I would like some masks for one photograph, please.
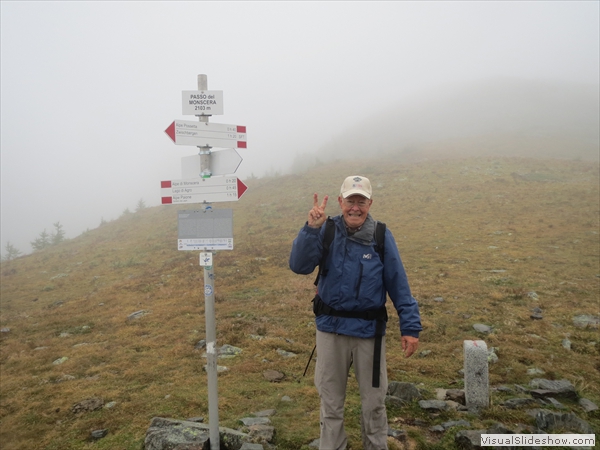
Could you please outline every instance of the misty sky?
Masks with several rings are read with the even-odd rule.
[[[176,119],[197,120],[182,114],[181,90],[197,90],[197,74],[207,74],[209,90],[223,90],[224,115],[211,117],[210,122],[248,126],[248,148],[237,150],[244,159],[236,175],[242,178],[286,171],[296,155],[315,151],[338,134],[386,108],[450,82],[468,83],[499,76],[598,84],[599,72],[599,3],[595,1],[443,2],[179,2],[175,1],[57,2],[1,1],[1,227],[2,255],[8,240],[24,253],[31,252],[29,244],[44,229],[51,233],[54,222],[61,221],[69,239],[98,226],[101,220],[117,219],[126,208],[133,211],[141,198],[149,207],[160,204],[160,180],[181,179],[181,157],[197,154],[196,147],[175,146],[163,131]]]

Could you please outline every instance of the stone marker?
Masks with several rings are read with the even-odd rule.
[[[464,369],[465,403],[468,408],[487,408],[489,405],[489,386],[488,363],[488,354],[486,342],[479,340],[467,340],[463,342],[464,356]]]

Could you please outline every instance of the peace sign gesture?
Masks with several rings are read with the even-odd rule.
[[[323,201],[320,206],[318,200],[318,195],[316,192],[313,197],[313,208],[309,211],[308,216],[308,226],[312,228],[320,228],[325,221],[326,220],[325,209],[328,199],[327,194],[323,199]]]

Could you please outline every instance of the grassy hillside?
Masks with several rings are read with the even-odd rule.
[[[215,254],[215,277],[218,345],[229,344],[244,349],[239,357],[218,362],[230,369],[219,377],[220,425],[236,428],[238,419],[261,409],[276,408],[275,423],[279,449],[299,449],[318,437],[318,397],[312,383],[312,365],[306,378],[301,376],[315,340],[311,305],[313,276],[293,275],[287,265],[290,247],[311,206],[313,192],[332,196],[326,211],[333,216],[340,210],[335,199],[344,176],[358,173],[370,177],[374,187],[373,215],[393,231],[422,313],[423,329],[419,351],[430,350],[428,356],[401,357],[397,319],[390,311],[387,344],[389,379],[418,383],[433,399],[435,388],[462,388],[462,342],[466,339],[483,339],[498,351],[499,361],[489,367],[491,384],[529,384],[528,368],[543,369],[545,378],[569,379],[582,395],[600,404],[599,330],[574,327],[572,317],[579,314],[599,315],[599,164],[581,161],[489,157],[457,159],[410,160],[396,158],[333,163],[302,174],[248,181],[249,189],[238,203],[214,205],[234,210],[234,250]],[[59,245],[1,264],[0,328],[11,329],[0,334],[1,355],[0,440],[3,449],[139,449],[152,416],[183,418],[208,415],[205,361],[194,345],[204,337],[203,273],[198,263],[198,252],[177,252],[177,209],[194,209],[165,205],[129,214]],[[439,438],[428,434],[427,427],[454,416],[431,417],[413,406],[389,412],[389,420],[409,432],[415,441],[434,443]],[[533,422],[523,411],[502,409],[499,394],[494,393],[491,407],[479,418],[470,417],[476,427],[498,419],[508,425]],[[351,449],[360,449],[359,406],[356,382],[352,380],[346,405]],[[70,410],[76,402],[98,396],[116,406],[77,415]],[[276,369],[287,375],[282,383],[268,383],[261,374],[268,369]],[[91,430],[109,428],[108,437],[92,443],[88,439]],[[479,322],[494,327],[491,335],[479,335],[471,326]],[[127,320],[128,315],[141,309],[150,312],[137,320]],[[591,414],[584,418],[600,429],[600,416]],[[294,351],[299,357],[285,359],[276,350]],[[539,306],[544,319],[531,320],[531,311]],[[573,348],[567,351],[560,343],[568,336]],[[411,419],[421,419],[427,426],[413,426]],[[287,394],[293,402],[280,401]],[[67,357],[61,365],[52,362]],[[453,447],[449,440],[439,445]]]

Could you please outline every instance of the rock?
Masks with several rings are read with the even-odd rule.
[[[150,312],[146,310],[140,310],[130,314],[127,316],[127,320],[133,320],[138,319],[148,314]]]
[[[435,297],[434,300],[436,302],[444,302],[444,298],[442,297]]]
[[[453,427],[469,427],[471,426],[470,422],[463,420],[459,420],[457,421],[451,421],[445,422],[441,424],[444,430],[447,430]]]
[[[243,349],[226,344],[219,348],[218,352],[219,358],[232,358],[241,354]]]
[[[115,407],[117,403],[116,401],[112,401],[104,405],[104,408],[107,409],[111,409]]]
[[[566,409],[566,407],[561,403],[555,399],[551,397],[547,398],[547,399],[555,408],[560,409]]]
[[[240,449],[238,450],[264,450],[264,448],[263,446],[259,444],[249,443],[244,443]]]
[[[278,349],[276,350],[279,355],[284,357],[285,358],[292,358],[298,356],[295,353],[286,351],[282,349]]]
[[[578,315],[573,317],[573,323],[575,327],[584,328],[588,327],[593,328],[598,328],[600,324],[600,317],[589,315]]]
[[[247,418],[243,418],[239,420],[246,426],[259,425],[267,425],[271,423],[270,419],[266,417],[249,417]]]
[[[531,369],[527,369],[527,375],[541,375],[546,373],[542,370],[537,368],[529,368]]]
[[[436,399],[439,400],[445,400],[446,398],[446,391],[448,390],[441,388],[437,388],[435,389],[436,393]]]
[[[104,438],[108,433],[108,429],[102,429],[100,430],[95,430],[91,432],[91,439],[94,440],[98,440]]]
[[[584,398],[580,398],[578,402],[581,407],[588,413],[594,411],[598,410],[598,406],[594,403],[588,399]]]
[[[0,333],[8,333],[12,330],[11,329],[7,327],[4,327],[0,329]]]
[[[271,382],[280,382],[285,378],[284,374],[278,371],[271,369],[264,371],[263,373],[263,377],[267,380]]]
[[[217,373],[223,373],[228,371],[229,370],[228,367],[222,366],[217,365]],[[208,371],[208,365],[205,365],[204,367],[204,371]]]
[[[481,449],[481,434],[486,433],[487,430],[462,430],[455,434],[455,442],[459,448],[466,450],[470,450]]]
[[[71,409],[72,413],[81,413],[94,411],[102,408],[104,404],[104,400],[101,398],[89,398],[76,403]]]
[[[546,431],[561,431],[565,430],[585,434],[593,434],[594,430],[589,423],[581,419],[572,413],[558,413],[545,410],[540,410],[536,415],[535,419],[537,427]]]
[[[539,297],[537,293],[533,291],[530,292],[528,292],[527,295],[529,298],[535,299],[538,299]]]
[[[492,329],[490,326],[482,324],[474,324],[473,327],[478,332],[487,334],[491,333]]]
[[[401,442],[405,442],[407,440],[407,436],[405,432],[402,430],[396,430],[388,427],[388,431],[387,436],[395,439]]]
[[[265,424],[256,424],[249,427],[249,435],[252,442],[264,443],[266,444],[270,443],[273,439],[275,434],[275,427]]]
[[[194,347],[195,349],[200,350],[206,347],[206,340],[203,339],[203,340],[198,341]]]
[[[465,394],[464,390],[458,389],[449,389],[447,390],[446,391],[446,399],[456,402],[460,404],[465,405]]]
[[[205,445],[208,445],[210,428],[207,424],[158,417],[153,418],[145,436],[144,445],[144,450],[185,449],[189,450],[198,449],[203,449]],[[220,450],[236,450],[241,448],[243,444],[248,441],[249,435],[238,431],[223,427],[219,427]]]
[[[533,379],[530,383],[531,388],[552,391],[552,397],[567,398],[578,400],[578,395],[574,387],[569,380],[557,380],[537,379]]]
[[[567,338],[566,338],[564,339],[563,339],[561,344],[563,348],[568,349],[566,350],[571,350],[571,345],[572,345],[571,341]]]
[[[54,365],[58,365],[62,364],[68,360],[70,358],[66,357],[62,357],[54,361],[53,362],[52,364]]]
[[[540,313],[532,313],[530,316],[531,319],[534,320],[542,320],[543,318],[542,314]]]
[[[513,393],[513,390],[510,388],[506,386],[499,386],[497,389],[497,391],[506,393],[511,394]]]
[[[204,421],[204,417],[200,416],[195,416],[197,417],[192,417],[187,419],[187,421],[192,422],[199,423],[203,423]]]
[[[511,430],[505,427],[502,423],[496,423],[486,430],[487,435],[488,434],[513,434],[515,433]]]
[[[257,417],[269,417],[275,415],[276,411],[275,409],[269,409],[267,410],[261,411],[253,413],[254,416]]]
[[[420,400],[418,403],[421,408],[427,410],[440,411],[444,411],[448,409],[448,406],[445,401],[437,400]]]
[[[430,350],[424,350],[419,353],[419,357],[425,357],[431,354],[432,351]]]
[[[423,398],[416,386],[412,383],[391,381],[388,385],[387,395],[398,398],[401,401],[405,403],[409,403],[415,400]]]
[[[292,400],[289,396],[285,395],[286,396],[282,396],[281,401],[286,402],[292,402]]]

